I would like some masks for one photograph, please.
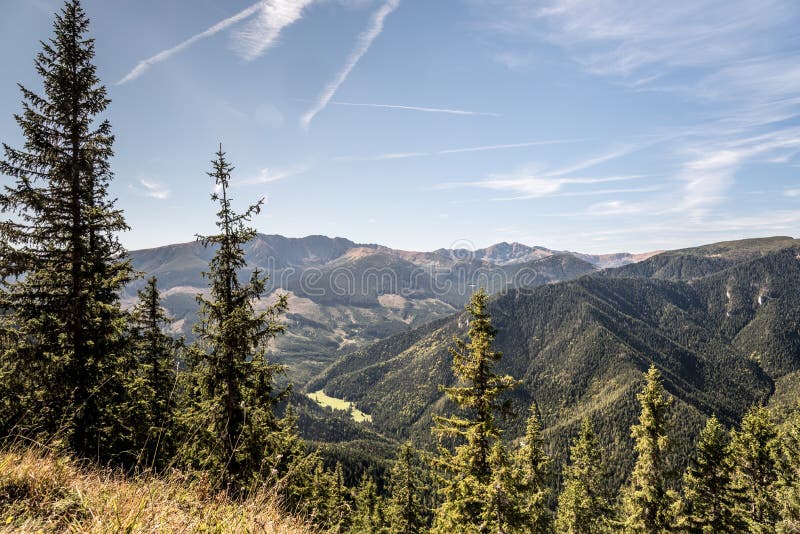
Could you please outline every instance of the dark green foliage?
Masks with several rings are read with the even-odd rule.
[[[541,422],[535,405],[532,405],[526,424],[526,429],[522,444],[516,455],[516,463],[519,469],[520,479],[518,483],[518,494],[519,508],[522,518],[521,522],[529,528],[528,532],[537,533],[545,533],[550,531],[553,518],[548,506],[551,495],[551,469],[552,463],[545,450]]]
[[[382,531],[385,523],[383,499],[378,494],[377,486],[372,477],[365,473],[360,483],[355,492],[354,507],[350,528],[348,532],[354,534],[376,534]]]
[[[416,534],[425,532],[431,521],[430,507],[425,498],[429,479],[423,468],[414,448],[409,441],[401,446],[395,464],[391,470],[389,481],[389,498],[387,503],[386,514],[389,534]]]
[[[456,386],[442,388],[448,397],[466,413],[462,416],[437,417],[434,432],[442,439],[454,440],[457,444],[454,452],[443,446],[438,447],[440,454],[434,464],[445,473],[441,493],[444,501],[436,512],[434,532],[450,532],[457,528],[471,531],[480,529],[488,512],[486,492],[492,476],[490,457],[495,444],[501,437],[495,421],[497,413],[503,413],[506,407],[498,398],[517,383],[513,378],[496,374],[493,368],[502,355],[491,348],[496,334],[486,307],[488,296],[485,291],[479,290],[473,296],[466,309],[470,317],[468,342],[454,337],[455,348],[449,349],[453,358],[452,369],[458,382]]]
[[[290,404],[286,409],[284,415],[277,423],[277,429],[266,436],[267,444],[265,448],[266,452],[261,469],[264,483],[273,488],[286,509],[311,514],[314,504],[312,500],[315,470],[322,462],[320,455],[308,451],[305,442],[299,437],[297,424],[298,420]]]
[[[55,20],[53,36],[34,61],[44,87],[43,95],[22,87],[23,112],[15,117],[25,139],[24,148],[18,150],[4,144],[5,157],[0,163],[0,171],[15,181],[0,194],[0,209],[10,218],[0,223],[0,309],[4,310],[1,327],[4,344],[0,358],[2,431],[51,436],[57,432],[79,456],[118,460],[134,443],[128,423],[128,378],[134,364],[126,354],[124,339],[124,318],[117,295],[133,274],[116,235],[128,229],[122,214],[108,196],[113,138],[109,122],[99,118],[109,105],[105,87],[100,84],[94,64],[94,41],[87,37],[89,22],[78,0],[69,0]]]
[[[780,468],[779,492],[781,511],[781,521],[778,526],[780,532],[800,532],[800,408],[796,407],[792,412],[780,430],[780,436],[782,452],[779,464]]]
[[[602,458],[601,446],[589,419],[585,418],[582,423],[580,433],[573,442],[570,454],[570,462],[565,468],[563,489],[558,499],[557,516],[555,526],[557,532],[567,534],[594,534],[606,531],[611,508],[604,486],[605,469]]]
[[[635,441],[635,449],[637,460],[632,473],[629,486],[624,489],[623,521],[626,531],[652,533],[669,531],[671,527],[673,498],[668,489],[668,470],[666,455],[670,445],[668,413],[673,400],[665,394],[659,371],[652,365],[645,375],[646,383],[638,397],[641,407],[640,422],[632,427],[631,434]]]
[[[221,233],[200,238],[204,244],[217,247],[207,275],[210,283],[210,298],[198,297],[201,308],[200,321],[196,327],[197,343],[193,352],[194,402],[190,414],[190,424],[196,435],[189,455],[199,466],[222,474],[222,485],[235,489],[251,484],[263,476],[263,464],[269,456],[268,448],[270,436],[280,428],[272,407],[284,394],[275,391],[274,377],[283,367],[270,363],[265,356],[266,344],[285,328],[277,322],[277,317],[286,310],[287,303],[285,295],[262,311],[256,311],[253,302],[259,300],[265,291],[266,276],[256,270],[247,283],[240,282],[237,272],[245,265],[243,245],[255,237],[255,231],[245,225],[260,210],[261,202],[251,206],[241,214],[234,213],[229,195],[231,169],[220,147],[211,173],[219,192],[212,195],[212,200],[220,204],[216,222]]]
[[[743,509],[749,532],[773,532],[779,518],[778,485],[779,476],[778,465],[780,450],[777,427],[772,421],[769,411],[764,406],[755,406],[749,410],[743,419],[739,430],[734,432],[731,444],[731,452],[735,467],[734,481],[743,492]]]
[[[139,291],[139,302],[130,313],[131,348],[138,364],[133,388],[133,396],[136,401],[136,428],[140,429],[136,442],[140,444],[142,456],[141,461],[144,465],[160,468],[173,456],[176,446],[175,417],[179,392],[177,388],[178,355],[183,351],[183,343],[166,334],[165,330],[172,322],[162,307],[156,278],[151,276],[143,290]]]
[[[740,508],[741,496],[741,489],[734,486],[732,477],[734,467],[730,453],[728,433],[715,417],[711,417],[700,435],[695,456],[685,474],[683,482],[685,525],[688,531],[694,533],[740,532],[746,529]]]
[[[320,461],[315,470],[312,490],[311,501],[313,512],[311,516],[312,521],[323,531],[335,534],[346,533],[350,523],[352,511],[348,498],[349,491],[345,485],[341,464],[337,464],[333,470],[326,470]]]

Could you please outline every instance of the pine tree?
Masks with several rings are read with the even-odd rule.
[[[400,447],[397,459],[390,472],[389,487],[390,496],[387,505],[387,516],[388,530],[389,534],[417,534],[426,531],[430,519],[428,510],[423,499],[423,479],[418,465],[419,461],[411,443],[407,442]]]
[[[781,520],[778,526],[778,532],[800,532],[800,407],[796,407],[791,413],[780,432],[781,448],[780,475],[779,486],[780,490]]]
[[[352,523],[348,531],[353,534],[376,534],[382,531],[384,526],[383,505],[383,500],[378,494],[377,486],[373,478],[365,472],[355,494],[355,505],[352,519]]]
[[[257,481],[267,458],[270,435],[280,427],[273,411],[274,404],[288,392],[275,392],[274,378],[284,367],[268,362],[265,355],[266,344],[285,329],[276,320],[287,308],[287,298],[283,296],[263,311],[256,312],[253,302],[259,300],[265,292],[267,277],[256,269],[247,283],[240,282],[238,271],[246,266],[243,245],[256,237],[256,231],[246,225],[260,210],[263,200],[251,206],[242,213],[234,212],[229,195],[232,168],[220,147],[209,176],[214,178],[218,192],[212,193],[212,200],[219,203],[220,208],[217,214],[219,234],[199,237],[203,245],[217,247],[206,275],[210,282],[210,297],[197,296],[200,306],[199,321],[195,328],[197,343],[194,352],[194,369],[196,376],[196,404],[193,411],[194,426],[199,429],[197,445],[192,455],[201,466],[222,473],[222,484],[234,491]]]
[[[641,412],[638,424],[632,426],[631,435],[634,439],[637,458],[631,477],[630,485],[626,488],[624,496],[626,529],[632,532],[658,533],[668,531],[671,526],[672,496],[667,486],[668,470],[666,455],[670,446],[668,417],[672,399],[668,397],[663,387],[660,374],[654,365],[645,374],[646,383],[638,398],[641,405]]]
[[[0,163],[0,172],[15,181],[0,194],[0,210],[11,217],[0,224],[0,309],[6,310],[2,320],[3,337],[6,341],[0,360],[0,379],[3,389],[2,430],[53,434],[58,431],[77,454],[86,457],[113,458],[131,445],[131,436],[120,408],[128,402],[127,380],[134,364],[126,355],[124,340],[125,319],[120,307],[118,293],[132,278],[132,270],[116,234],[128,229],[122,214],[107,193],[113,175],[110,166],[114,139],[109,122],[100,118],[110,101],[96,74],[94,40],[87,37],[89,21],[78,0],[68,0],[54,22],[54,36],[43,47],[34,64],[43,81],[43,95],[22,87],[23,112],[15,117],[26,140],[21,150],[3,144],[5,157]]]
[[[465,412],[465,416],[437,417],[434,432],[441,437],[455,438],[463,443],[456,446],[454,453],[442,446],[435,465],[445,472],[442,490],[443,503],[436,512],[434,530],[438,532],[465,531],[479,531],[485,528],[484,521],[488,504],[486,496],[492,475],[490,458],[494,444],[500,439],[500,432],[496,424],[495,415],[504,411],[506,405],[499,400],[499,396],[516,385],[516,381],[510,376],[500,376],[493,371],[502,354],[491,349],[497,331],[491,324],[491,317],[487,310],[488,294],[482,289],[473,295],[466,309],[471,317],[468,343],[456,337],[451,353],[453,357],[453,370],[459,384],[455,386],[442,388],[448,397]]]
[[[544,449],[544,440],[542,434],[542,426],[538,415],[536,406],[532,404],[526,424],[526,431],[523,443],[517,453],[516,462],[520,471],[521,478],[519,484],[519,497],[522,501],[521,511],[529,528],[531,533],[542,533],[549,532],[552,522],[552,515],[547,505],[550,498],[550,489],[549,485],[551,461]]]
[[[750,409],[743,419],[739,431],[734,432],[731,444],[732,457],[735,467],[734,480],[744,493],[744,510],[749,532],[773,532],[779,517],[779,506],[777,501],[778,461],[780,450],[777,427],[771,420],[769,411],[764,406],[757,406]]]
[[[684,490],[686,523],[687,531],[695,533],[740,532],[747,529],[738,511],[738,502],[741,494],[732,484],[733,467],[730,456],[727,432],[715,417],[710,417],[699,437],[696,455],[684,477]]]
[[[568,534],[594,534],[606,531],[610,505],[603,486],[605,471],[602,459],[600,444],[589,419],[585,418],[582,423],[579,435],[573,442],[570,452],[570,463],[564,470],[564,486],[558,500],[556,524],[556,532]]]
[[[177,401],[175,393],[177,374],[178,356],[183,346],[182,340],[176,340],[164,332],[172,324],[172,320],[161,306],[161,300],[156,277],[151,277],[143,289],[138,292],[139,302],[131,312],[130,321],[132,350],[138,362],[138,374],[134,396],[138,405],[137,427],[142,429],[142,435],[138,440],[145,455],[144,464],[159,468],[173,455],[175,448],[175,416]]]

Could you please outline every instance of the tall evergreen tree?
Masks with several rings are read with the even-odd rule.
[[[347,500],[348,490],[344,483],[342,464],[337,462],[333,470],[326,470],[320,460],[315,469],[311,500],[313,507],[311,519],[316,526],[322,531],[334,534],[346,532],[348,528],[351,511],[350,505]]]
[[[434,530],[438,532],[466,531],[471,532],[485,530],[484,519],[488,505],[486,495],[492,474],[490,458],[494,444],[501,438],[496,422],[496,414],[504,412],[505,406],[499,399],[501,394],[515,386],[516,382],[511,376],[499,376],[494,370],[494,365],[500,360],[502,353],[491,350],[497,331],[491,324],[491,317],[487,309],[488,295],[482,288],[473,295],[466,309],[471,318],[468,335],[469,342],[456,338],[455,347],[450,350],[453,357],[453,369],[458,385],[442,388],[451,400],[465,412],[463,416],[437,417],[434,432],[441,437],[449,437],[462,442],[452,451],[440,446],[440,454],[434,464],[445,472],[442,490],[443,503],[436,512]]]
[[[383,500],[378,494],[378,488],[373,478],[365,472],[355,494],[354,511],[350,527],[348,532],[352,534],[378,534],[383,530],[384,524],[384,513]]]
[[[519,483],[519,471],[511,458],[502,442],[498,440],[494,443],[490,456],[491,477],[486,492],[486,505],[483,512],[482,531],[497,534],[509,532],[539,532],[534,529],[529,529],[530,525],[529,520],[525,513],[525,500],[527,496],[521,489]]]
[[[555,525],[557,532],[567,534],[592,534],[605,532],[608,526],[607,521],[610,510],[610,504],[603,486],[604,468],[599,441],[588,418],[584,418],[579,434],[573,442],[570,454],[570,463],[564,470],[564,486],[558,500],[557,516]]]
[[[429,522],[429,512],[423,498],[424,483],[422,477],[417,456],[411,443],[407,442],[401,446],[395,463],[390,472],[389,487],[389,498],[386,511],[389,534],[418,534],[426,530]]]
[[[777,427],[771,420],[769,411],[764,406],[757,406],[750,409],[743,419],[739,431],[734,432],[731,444],[732,457],[735,466],[734,479],[744,493],[744,510],[749,532],[773,532],[779,518],[778,489],[778,461],[780,450]]]
[[[795,407],[784,424],[780,432],[781,448],[780,475],[779,486],[780,490],[781,520],[778,526],[779,532],[800,532],[800,407]]]
[[[694,533],[740,532],[747,529],[739,512],[738,505],[741,493],[732,485],[733,466],[730,458],[728,433],[715,417],[710,417],[699,438],[696,455],[684,477],[685,519],[687,531]]]
[[[0,309],[6,310],[2,320],[3,337],[7,342],[0,356],[0,380],[3,384],[2,430],[53,433],[59,430],[73,450],[83,456],[109,458],[129,447],[131,437],[119,408],[128,402],[126,381],[132,365],[123,348],[125,320],[119,304],[118,292],[132,277],[132,270],[116,234],[129,228],[107,191],[113,175],[110,166],[114,138],[109,121],[100,119],[110,102],[94,66],[95,42],[88,35],[89,21],[78,0],[68,0],[54,21],[54,35],[37,56],[35,66],[44,83],[42,95],[22,86],[23,112],[15,117],[25,139],[22,150],[3,144],[5,156],[0,163],[0,173],[15,179],[0,195],[0,210],[11,217],[0,224]]]
[[[309,514],[313,512],[313,496],[314,472],[321,459],[318,452],[307,452],[305,441],[299,436],[298,423],[298,418],[294,413],[291,405],[287,405],[284,416],[278,422],[278,429],[269,435],[266,449],[270,452],[264,463],[264,472],[269,474],[267,482],[279,496],[280,500],[287,510]]]
[[[521,511],[529,528],[528,532],[537,533],[549,532],[552,524],[552,515],[548,505],[550,498],[550,471],[551,461],[544,448],[544,440],[542,434],[542,425],[537,412],[537,408],[534,403],[530,408],[529,416],[526,423],[526,431],[522,445],[516,454],[516,463],[520,471],[519,494],[521,501]]]
[[[646,383],[638,398],[641,405],[641,411],[638,424],[632,426],[631,434],[635,441],[635,450],[637,457],[630,483],[624,494],[625,516],[624,521],[626,530],[633,532],[655,533],[668,531],[671,527],[672,496],[668,488],[668,471],[666,455],[670,445],[668,416],[672,400],[664,390],[660,374],[654,365],[645,374]]]
[[[173,455],[175,434],[174,422],[177,403],[176,386],[178,356],[183,346],[182,340],[177,340],[164,332],[172,324],[172,320],[161,306],[161,300],[156,277],[150,277],[143,289],[138,292],[139,301],[131,312],[130,322],[132,338],[131,346],[138,363],[138,373],[134,394],[139,412],[135,423],[142,433],[138,440],[145,455],[144,461],[147,466],[160,467]]]
[[[217,218],[218,234],[199,237],[203,245],[217,247],[206,275],[210,282],[210,297],[197,296],[200,306],[199,321],[196,326],[197,344],[194,351],[194,369],[196,376],[196,402],[193,412],[194,423],[199,433],[193,456],[202,466],[223,473],[223,485],[234,490],[257,480],[270,453],[268,449],[270,435],[280,428],[273,410],[274,405],[287,391],[276,392],[274,377],[284,368],[268,361],[265,354],[267,343],[285,329],[276,319],[287,309],[287,298],[283,295],[262,311],[256,311],[253,304],[265,293],[267,277],[256,269],[247,283],[241,283],[238,272],[246,266],[243,246],[256,236],[256,231],[246,225],[260,210],[263,199],[240,213],[233,211],[229,191],[232,168],[220,147],[209,176],[213,178],[218,191],[212,194],[212,200],[219,203]]]

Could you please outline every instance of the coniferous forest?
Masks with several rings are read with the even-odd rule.
[[[794,273],[795,242],[743,258],[763,262],[740,276],[742,258],[718,253],[713,259],[667,253],[616,274],[599,273],[542,287],[534,296],[550,308],[527,307],[512,288],[499,298],[477,287],[462,312],[352,353],[315,378],[319,388],[356,402],[379,420],[359,424],[316,407],[286,378],[288,369],[275,358],[275,342],[291,332],[292,301],[286,294],[270,293],[267,272],[247,269],[246,246],[258,236],[252,220],[266,205],[257,198],[242,212],[234,209],[231,181],[236,169],[221,146],[212,154],[207,177],[217,232],[196,239],[212,256],[202,275],[207,290],[195,297],[199,315],[190,339],[174,335],[156,275],[137,271],[118,237],[129,228],[119,201],[110,196],[114,139],[107,89],[97,73],[91,23],[79,0],[66,0],[34,61],[41,87],[20,87],[22,106],[14,118],[24,139],[22,146],[3,145],[0,174],[7,178],[0,197],[0,428],[4,452],[0,467],[0,519],[6,530],[80,531],[90,514],[77,493],[43,483],[46,474],[18,476],[18,460],[78,466],[70,477],[94,470],[171,495],[166,484],[198,489],[230,504],[232,511],[207,531],[279,531],[273,523],[242,524],[241,517],[257,515],[251,499],[266,493],[277,517],[292,518],[300,531],[347,533],[401,533],[800,532],[800,411],[790,377],[799,369],[797,305],[781,304],[763,331],[782,331],[770,355],[736,360],[719,340],[738,337],[745,348],[759,346],[754,326],[707,341],[706,296],[712,283],[749,287],[761,279],[758,268],[774,273]],[[518,353],[540,342],[569,364],[529,370],[517,363]],[[588,375],[601,366],[610,368],[608,386],[583,404],[566,398],[590,390]],[[169,532],[167,523],[149,523],[139,516],[126,524],[105,523],[100,531]],[[542,319],[526,333],[499,307],[513,298],[520,317]],[[137,304],[123,307],[121,291],[138,281]],[[614,389],[614,365],[623,366],[631,382]],[[640,352],[618,351],[613,343],[622,338]],[[738,379],[729,396],[714,388]],[[576,319],[565,300],[591,316]],[[795,296],[787,274],[785,300]],[[624,282],[632,297],[614,287]],[[777,389],[782,403],[770,402]]]

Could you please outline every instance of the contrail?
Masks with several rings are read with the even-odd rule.
[[[141,61],[125,76],[115,85],[122,85],[137,78],[154,65],[164,61],[194,44],[204,39],[214,35],[257,13],[262,7],[263,3],[259,2],[230,17],[219,22],[203,32],[193,36],[174,47],[163,51],[147,59]]]
[[[385,18],[399,6],[400,0],[389,0],[375,12],[367,29],[359,36],[357,45],[350,55],[345,65],[335,78],[325,88],[314,107],[313,107],[301,117],[301,125],[306,129],[316,115],[326,107],[338,89],[347,78],[355,66],[369,49],[374,40],[379,36],[383,29]]]
[[[329,104],[341,106],[360,107],[405,110],[458,115],[477,116],[485,116],[500,117],[501,114],[490,112],[484,112],[445,108],[439,108],[415,106],[383,104],[359,103],[336,101],[330,101]]]

